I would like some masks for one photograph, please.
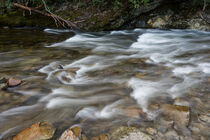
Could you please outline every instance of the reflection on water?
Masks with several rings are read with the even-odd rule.
[[[158,104],[173,103],[178,99],[183,98],[188,104],[194,112],[201,112],[210,109],[209,104],[200,108],[196,108],[193,101],[195,99],[193,92],[199,92],[199,97],[205,104],[207,94],[210,90],[208,86],[210,73],[210,32],[182,30],[172,30],[168,31],[143,29],[138,29],[126,31],[119,31],[92,33],[74,33],[68,30],[58,30],[46,29],[42,31],[27,29],[0,29],[0,77],[8,77],[13,76],[21,78],[24,82],[21,86],[9,89],[8,91],[1,91],[0,124],[0,138],[6,138],[15,135],[21,130],[38,121],[45,120],[52,122],[57,127],[56,137],[65,129],[73,125],[78,124],[82,127],[89,136],[108,131],[120,125],[139,126],[155,125],[153,121],[158,117],[158,112],[151,109],[151,105]],[[135,113],[139,109],[146,113],[141,115]]]

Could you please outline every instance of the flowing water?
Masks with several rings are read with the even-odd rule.
[[[47,29],[43,30],[27,29],[0,29],[0,77],[16,77],[24,81],[21,85],[14,88],[10,88],[6,91],[0,91],[0,139],[4,139],[12,137],[21,131],[36,122],[45,120],[51,122],[57,128],[55,139],[66,129],[72,126],[77,125],[81,126],[88,137],[108,132],[117,127],[122,126],[135,126],[140,128],[153,127],[158,125],[159,111],[152,108],[166,104],[176,104],[189,106],[191,110],[191,125],[197,122],[196,114],[203,114],[210,115],[210,105],[209,100],[210,96],[210,32],[183,30],[166,30],[140,29],[121,31],[82,33],[73,32],[69,30],[59,30]],[[207,138],[209,137],[208,131],[204,133],[199,134]]]

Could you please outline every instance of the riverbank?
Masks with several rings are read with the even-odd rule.
[[[72,2],[66,2],[56,7],[53,12],[57,15],[76,24],[81,30],[90,31],[102,31],[124,29],[143,28],[176,29],[192,29],[210,31],[210,8],[207,6],[205,12],[202,12],[202,5],[195,5],[192,1],[186,0],[180,0],[172,1],[160,0],[152,1],[147,4],[143,4],[138,8],[134,8],[127,3],[126,2],[121,5],[108,4],[103,6],[94,5],[87,2],[81,0],[81,2],[74,3]],[[64,28],[61,26],[56,26],[54,22],[53,18],[44,16],[36,13],[25,11],[24,16],[23,15],[23,10],[21,9],[15,8],[9,11],[1,10],[0,26],[19,27],[30,26],[28,27],[57,28]]]

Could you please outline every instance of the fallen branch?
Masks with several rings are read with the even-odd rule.
[[[25,10],[28,10],[30,13],[30,15],[32,11],[36,13],[41,14],[45,16],[51,17],[55,20],[56,26],[58,21],[65,29],[67,27],[64,25],[68,25],[67,26],[72,28],[73,29],[78,29],[78,27],[72,22],[64,19],[59,16],[56,15],[50,12],[50,13],[45,12],[38,10],[37,9],[25,6],[22,5],[17,3],[14,3],[14,6],[18,7]]]

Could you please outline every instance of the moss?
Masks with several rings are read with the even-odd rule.
[[[35,27],[33,26],[40,27],[55,27],[55,25],[53,19],[52,19],[48,17],[37,14],[32,14],[30,15],[28,11],[26,11],[26,15],[24,16],[23,17],[23,12],[21,11],[12,11],[7,14],[3,14],[0,18],[0,25],[3,26],[21,27],[26,26],[30,26]]]

